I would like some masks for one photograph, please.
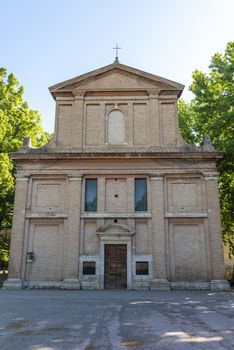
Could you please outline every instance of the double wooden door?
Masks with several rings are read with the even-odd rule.
[[[106,289],[127,289],[127,245],[123,244],[105,244],[105,269],[104,284]]]

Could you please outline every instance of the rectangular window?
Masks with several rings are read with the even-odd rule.
[[[147,211],[147,179],[135,179],[135,211]]]
[[[149,274],[148,263],[149,262],[143,261],[141,262],[136,262],[136,275],[147,275]]]
[[[85,211],[97,211],[97,179],[86,179],[85,188]]]
[[[83,275],[95,275],[96,271],[96,262],[94,261],[84,261],[83,264]]]

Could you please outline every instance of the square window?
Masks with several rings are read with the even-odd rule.
[[[140,262],[136,262],[136,275],[149,275],[149,271],[148,262],[146,261],[142,261]]]
[[[94,261],[84,261],[83,264],[83,275],[95,275],[96,273],[96,262]]]

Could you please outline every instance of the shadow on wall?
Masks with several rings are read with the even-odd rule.
[[[2,288],[4,281],[7,279],[8,275],[8,271],[6,270],[1,270],[0,268],[0,288]]]
[[[228,245],[224,245],[224,249],[225,267],[225,277],[229,282],[233,287],[234,285],[234,257],[233,255],[230,259],[229,254],[229,249]]]
[[[10,237],[11,233],[10,231],[5,229],[0,232],[0,289],[5,279],[7,279],[8,273],[8,263],[9,257]]]

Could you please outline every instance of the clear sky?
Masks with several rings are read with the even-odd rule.
[[[118,41],[121,48],[119,58],[121,63],[182,83],[187,87],[182,96],[187,100],[191,98],[191,94],[186,91],[192,80],[191,75],[196,68],[206,72],[212,55],[216,52],[223,52],[227,42],[234,40],[234,0],[0,0],[1,19],[0,24],[0,65],[16,75],[21,85],[25,86],[25,100],[29,102],[31,108],[41,111],[44,129],[53,133],[54,123],[54,101],[48,90],[49,86],[112,63],[115,57],[113,48]]]

